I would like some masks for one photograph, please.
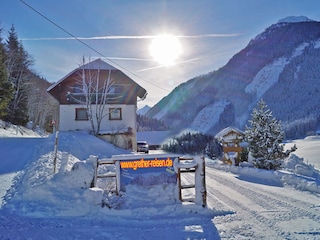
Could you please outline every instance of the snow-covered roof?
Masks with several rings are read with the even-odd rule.
[[[228,126],[230,127],[225,128],[216,134],[215,138],[219,139],[226,135],[227,134],[232,131],[236,132],[242,135],[244,135],[244,132],[241,130],[235,127]]]
[[[118,69],[109,64],[99,58],[100,59],[97,59],[84,65],[79,67],[78,69],[82,69],[99,70],[116,70]]]

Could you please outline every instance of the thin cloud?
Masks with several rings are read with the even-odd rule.
[[[192,35],[179,35],[175,37],[182,38],[207,38],[224,37],[235,37],[241,35],[240,33],[233,33],[229,34],[208,34]]]
[[[110,40],[129,39],[148,39],[156,37],[154,36],[98,36],[94,37],[60,37],[50,38],[52,37],[46,38],[45,37],[39,38],[22,38],[19,40],[29,41],[33,41],[52,40],[72,40],[76,39],[81,40]]]
[[[152,61],[152,59],[142,58],[134,58],[118,57],[107,57],[107,59],[117,60],[121,60],[134,61]]]
[[[138,72],[136,73],[147,71],[161,68],[165,67],[169,67],[166,65],[161,65],[157,66],[148,68],[141,69],[135,72]],[[201,58],[195,58],[191,59],[183,61],[176,62],[174,65],[179,65],[185,63],[193,62],[200,59]]]
[[[153,35],[135,36],[131,36],[121,35],[119,36],[105,36],[85,37],[57,37],[53,38],[49,37],[33,38],[22,38],[19,40],[28,41],[38,41],[57,40],[72,40],[76,39],[81,40],[110,40],[131,39],[153,39],[158,37],[157,35]],[[225,37],[233,37],[241,35],[242,34],[236,33],[232,33],[230,34],[210,34],[190,35],[176,35],[177,38],[206,38]]]

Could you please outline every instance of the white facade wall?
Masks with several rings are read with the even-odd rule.
[[[130,126],[135,133],[136,129],[136,106],[134,105],[116,104],[118,105],[107,105],[105,109],[108,111],[109,108],[122,108],[122,120],[109,120],[109,115],[108,112],[102,121],[100,129],[101,133],[102,132],[116,131],[127,130]],[[79,130],[92,131],[91,124],[89,120],[76,120],[76,108],[85,108],[84,105],[75,104],[73,105],[60,105],[59,123],[59,130],[62,131]]]

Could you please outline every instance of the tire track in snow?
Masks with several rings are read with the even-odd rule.
[[[225,225],[225,219],[228,226],[232,222],[231,226],[235,225],[235,226],[223,231],[221,238],[232,239],[237,239],[243,237],[254,239],[275,239],[280,238],[284,239],[290,236],[284,234],[282,230],[272,221],[268,218],[259,213],[258,211],[252,210],[250,206],[247,206],[229,196],[221,191],[207,185],[208,198],[214,196],[218,198],[228,206],[233,206],[231,210],[235,212],[235,216],[228,216],[227,218],[221,217],[214,222],[218,225]],[[263,236],[255,234],[261,233],[261,232],[265,232],[267,234]],[[219,231],[219,226],[216,226],[218,229]],[[258,227],[259,231],[256,231]]]
[[[218,181],[224,185],[236,190],[240,192],[248,198],[255,202],[259,202],[259,204],[268,210],[273,211],[276,206],[278,210],[289,209],[287,213],[294,213],[299,217],[309,217],[309,218],[320,222],[320,212],[313,212],[315,205],[308,202],[299,200],[285,196],[272,192],[265,190],[262,194],[260,189],[251,185],[250,186],[250,190],[248,187],[244,187],[244,185],[239,184],[234,181],[233,180],[232,185],[229,180],[224,178],[220,176],[219,178],[213,174],[209,172],[210,178],[214,179]],[[291,219],[291,216],[287,216],[290,217],[283,220]]]
[[[296,199],[284,194],[284,195],[256,187],[254,187],[254,184],[246,185],[242,181],[240,185],[238,179],[225,176],[229,173],[223,173],[215,169],[207,168],[206,176],[209,181],[207,181],[207,186],[208,198],[218,198],[222,202],[224,202],[227,207],[233,206],[237,214],[246,216],[250,216],[249,222],[253,222],[255,226],[257,224],[260,226],[265,227],[265,231],[269,233],[275,232],[273,234],[268,236],[267,238],[277,237],[295,239],[296,235],[285,230],[279,227],[279,223],[293,219],[302,218],[306,218],[310,219],[316,223],[320,221],[320,214],[313,209],[318,206],[317,205],[304,201]],[[262,209],[257,211],[245,206],[241,202],[229,197],[233,191],[235,196],[240,194],[252,202],[259,205]],[[220,219],[216,224],[223,224],[223,219]],[[208,182],[211,182],[215,180],[217,184],[212,184],[208,185]],[[300,234],[308,234],[310,233],[305,233],[293,232]],[[264,238],[267,236],[259,236],[259,238]],[[222,204],[217,204],[220,209]],[[247,219],[242,218],[245,222]],[[228,238],[231,237],[229,232]],[[222,193],[221,189],[225,189]]]
[[[219,232],[222,239],[269,239],[276,239],[280,237],[284,239],[289,236],[284,235],[283,231],[274,224],[274,222],[260,214],[256,211],[236,200],[221,191],[221,187],[209,185],[207,180],[207,197],[209,204],[214,202],[213,207],[217,210],[226,210],[225,207],[229,211],[234,212],[234,214],[230,214],[223,216],[215,217],[213,220]],[[192,183],[193,179],[192,175],[185,175],[184,178],[188,183]],[[265,232],[267,234],[263,236],[257,234],[261,233],[261,232]],[[212,178],[210,173],[206,172],[207,177]],[[231,187],[232,191],[238,192],[236,189],[232,188]],[[215,180],[219,183],[219,178]],[[258,227],[260,231],[255,231]],[[223,226],[227,225],[228,227]]]

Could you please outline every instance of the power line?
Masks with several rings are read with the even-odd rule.
[[[164,88],[151,82],[146,81],[136,74],[128,69],[124,67],[112,60],[107,57],[99,51],[92,47],[88,44],[83,41],[74,35],[69,31],[62,27],[58,24],[44,15],[29,4],[27,3],[23,0],[19,0],[20,2],[38,14],[45,19],[58,28],[64,32],[71,37],[78,41],[82,44],[96,53],[100,56],[106,59],[118,67],[128,72],[141,80],[146,82],[156,87],[165,91],[170,92],[170,90]]]

